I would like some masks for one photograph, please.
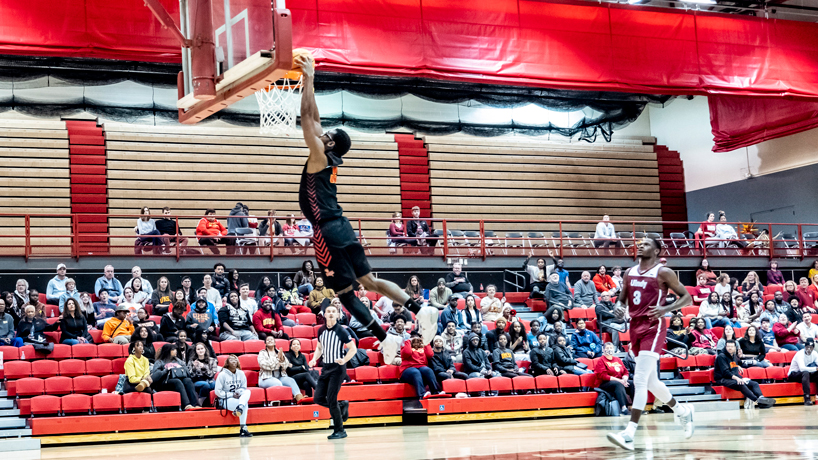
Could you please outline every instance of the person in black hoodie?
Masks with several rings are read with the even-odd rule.
[[[17,325],[17,338],[22,339],[25,344],[30,344],[34,346],[35,350],[40,351],[45,354],[49,354],[53,351],[54,345],[47,342],[47,338],[44,333],[46,331],[56,331],[60,324],[56,322],[50,326],[44,318],[36,317],[36,310],[34,306],[28,305],[23,310],[24,316]]]
[[[564,324],[561,322],[556,322],[553,326],[553,330],[547,333],[548,339],[548,346],[553,348],[557,343],[559,336],[565,339],[566,343],[568,343],[568,338],[564,332]]]
[[[554,364],[554,353],[553,349],[547,346],[548,340],[548,336],[544,333],[539,333],[537,337],[538,346],[532,349],[529,354],[531,363],[530,368],[531,374],[535,376],[546,375],[558,376],[567,373]]]
[[[764,397],[758,383],[748,378],[742,376],[743,371],[737,353],[737,343],[733,340],[728,340],[725,344],[725,348],[720,352],[716,359],[714,367],[714,382],[718,385],[724,386],[728,388],[740,391],[746,397],[745,409],[748,409],[757,403],[760,408],[767,408],[771,407],[776,403],[775,399]]]
[[[600,293],[599,301],[595,307],[595,311],[600,329],[600,332],[611,334],[611,341],[618,352],[620,349],[620,344],[619,329],[622,329],[624,325],[624,319],[618,319],[614,312],[614,306],[611,300],[611,296],[609,292]]]
[[[587,369],[583,369],[578,365],[580,364],[573,356],[571,349],[566,344],[565,336],[559,336],[556,343],[553,348],[555,357],[555,363],[562,369],[573,374],[578,375],[593,373],[593,371]]]
[[[156,355],[155,348],[153,344],[154,340],[154,336],[150,329],[144,326],[135,326],[135,330],[131,337],[129,348],[129,355],[133,354],[133,350],[135,342],[139,341],[143,342],[144,347],[142,355],[147,358],[150,363],[154,362]]]
[[[187,306],[185,302],[175,302],[171,310],[162,317],[160,324],[160,334],[167,342],[175,342],[180,331],[186,331],[186,324],[184,316],[184,312]]]
[[[488,349],[492,355],[497,347],[497,345],[501,336],[506,336],[506,343],[510,342],[507,332],[505,331],[507,323],[506,319],[500,316],[495,322],[495,329],[490,331],[486,334],[486,338]]]
[[[312,397],[314,389],[316,388],[319,375],[317,371],[310,369],[305,355],[301,351],[301,343],[300,339],[292,338],[289,344],[289,351],[284,354],[290,365],[286,370],[287,375],[295,380],[299,387],[305,391],[307,397]]]
[[[462,371],[468,375],[468,378],[488,378],[500,376],[499,372],[493,372],[486,353],[480,346],[480,337],[474,333],[468,334],[467,347],[463,352],[463,364]]]
[[[429,360],[429,366],[433,371],[439,383],[445,380],[453,378],[464,380],[468,379],[468,375],[462,372],[458,372],[455,367],[451,357],[448,351],[444,349],[444,339],[440,336],[436,336],[433,340],[433,355]]]
[[[484,351],[484,353],[486,356],[490,355],[487,340],[485,336],[482,332],[483,325],[479,322],[473,322],[471,326],[471,332],[466,334],[466,338],[470,334],[474,334],[478,337],[479,341],[479,348]],[[464,337],[462,348],[463,352],[467,349],[469,345],[468,340]]]
[[[82,343],[95,343],[88,331],[88,325],[84,315],[80,313],[78,302],[74,298],[70,298],[65,301],[63,314],[60,317],[59,321],[61,332],[60,343],[71,345]]]
[[[206,342],[210,340],[219,341],[218,337],[215,333],[214,319],[209,311],[206,299],[201,298],[196,301],[195,306],[188,315],[186,321],[186,329],[190,338],[194,343],[201,342]]]
[[[516,364],[513,351],[508,346],[508,336],[505,334],[498,336],[497,345],[493,353],[493,369],[501,374],[501,376],[511,378],[526,375],[525,373],[520,371]]]
[[[214,265],[214,274],[211,276],[212,280],[212,287],[217,290],[220,294],[222,298],[226,297],[230,291],[230,283],[225,274],[226,267],[223,263],[218,263]]]

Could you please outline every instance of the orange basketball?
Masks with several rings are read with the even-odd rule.
[[[314,66],[315,62],[312,54],[309,50],[301,48],[293,49],[293,61],[292,70],[301,70],[301,66],[299,63],[303,60],[308,60]]]

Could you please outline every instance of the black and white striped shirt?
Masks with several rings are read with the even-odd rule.
[[[324,326],[319,329],[317,336],[318,340],[322,347],[322,355],[324,363],[334,363],[345,356],[344,345],[352,341],[349,335],[341,324],[336,322],[334,326],[330,328]]]

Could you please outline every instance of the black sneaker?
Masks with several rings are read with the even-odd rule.
[[[811,401],[810,397],[805,397],[804,405],[807,406],[811,406],[815,404]]]
[[[254,435],[248,431],[246,427],[242,427],[239,434],[240,437],[251,437]]]
[[[347,421],[349,417],[349,401],[341,401],[340,403],[339,401],[340,408],[342,412],[342,418],[343,422],[347,422]]]
[[[347,437],[347,433],[344,431],[337,431],[339,432],[334,432],[330,435],[328,437],[329,441],[330,440],[342,439]]]
[[[759,408],[766,409],[766,408],[770,408],[775,405],[776,401],[775,399],[771,398],[763,397],[759,397],[757,401]]]

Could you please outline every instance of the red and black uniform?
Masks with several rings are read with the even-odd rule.
[[[650,319],[650,309],[654,306],[661,306],[665,304],[665,292],[660,286],[658,278],[659,272],[663,265],[658,263],[643,273],[639,269],[639,265],[632,267],[628,272],[628,279],[626,287],[629,310],[629,314],[631,318],[630,330],[632,350],[637,357],[640,352],[653,353],[658,358],[666,342],[667,328],[664,318]]]

